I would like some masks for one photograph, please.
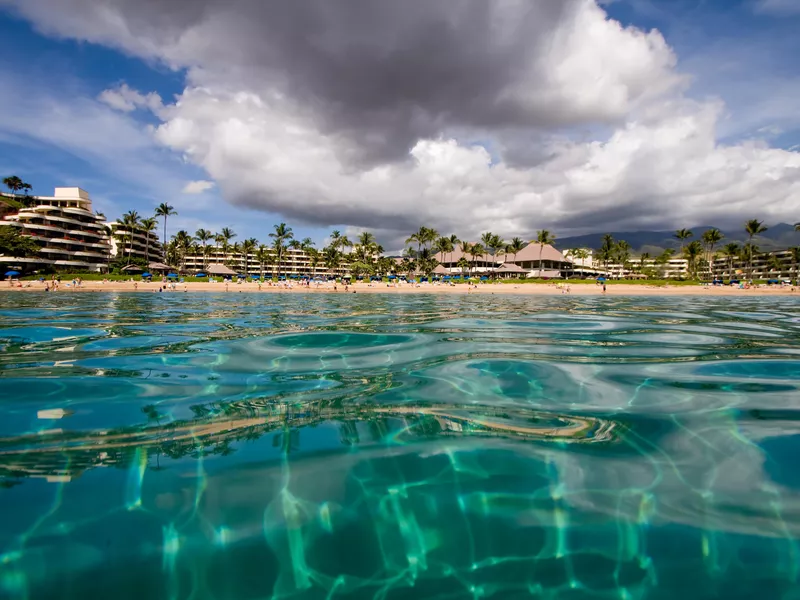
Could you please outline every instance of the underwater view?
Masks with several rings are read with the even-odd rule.
[[[800,467],[800,303],[792,298],[612,297],[451,295],[155,294],[0,293],[0,597],[18,600],[138,598],[173,600],[483,598],[607,599],[800,598]]]

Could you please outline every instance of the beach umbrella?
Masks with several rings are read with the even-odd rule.
[[[606,278],[604,277],[598,277],[597,280],[599,282],[605,282],[606,280]]]
[[[147,272],[143,273],[142,273],[141,277],[143,278],[147,278],[152,277],[151,273]]]
[[[420,280],[420,282],[428,282],[428,277],[421,277]]]
[[[178,278],[178,275],[174,273],[169,273],[167,276],[167,278],[175,279]]]
[[[251,275],[251,278],[254,279],[260,279],[260,275]]]
[[[15,270],[9,270],[11,271],[7,271],[5,274],[6,277],[10,277],[19,276],[20,274],[20,272]]]
[[[486,276],[483,276],[479,278],[481,279],[479,280],[484,281],[490,279]]]
[[[395,279],[398,277],[395,275],[390,275],[389,274],[388,279]]]
[[[194,276],[197,278],[204,278],[208,276],[204,273],[198,273]]]

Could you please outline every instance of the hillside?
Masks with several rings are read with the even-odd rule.
[[[628,232],[610,232],[615,240],[625,240],[630,244],[634,252],[648,252],[652,255],[666,248],[680,248],[680,242],[674,238],[674,231],[630,231]],[[800,232],[794,231],[793,225],[782,223],[773,226],[769,226],[768,230],[756,239],[756,245],[763,251],[777,250],[800,245]],[[596,249],[601,246],[604,233],[595,233],[578,236],[566,237],[557,240],[555,246],[561,251],[573,248],[580,247]],[[742,231],[727,231],[723,230],[724,236],[723,244],[731,242],[746,243],[747,235]],[[700,226],[691,229],[695,235],[690,240],[700,239],[704,231],[712,228],[708,226]]]

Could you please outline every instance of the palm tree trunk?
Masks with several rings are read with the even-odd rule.
[[[543,244],[540,244],[540,253],[539,257],[540,267],[539,269],[540,273],[540,278],[542,277],[543,273],[542,257],[543,251]]]

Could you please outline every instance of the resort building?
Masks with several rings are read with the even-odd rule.
[[[441,273],[462,274],[462,267],[458,265],[462,258],[469,263],[468,272],[474,275],[485,275],[494,274],[501,277],[531,277],[560,278],[572,270],[572,263],[560,252],[550,245],[545,245],[541,247],[537,244],[531,243],[516,254],[498,254],[494,256],[487,254],[476,256],[465,254],[458,248],[452,252],[436,254],[434,258],[439,262],[442,268]]]
[[[135,229],[132,236],[129,228],[119,221],[114,221],[107,224],[112,234],[110,241],[111,245],[111,256],[116,257],[127,257],[129,253],[134,258],[138,258],[150,261],[163,261],[164,257],[157,233],[153,232],[147,232],[140,228]]]
[[[277,256],[272,248],[268,248],[270,259],[269,264],[263,264],[263,272],[265,276],[276,276],[301,277],[305,275],[314,276],[343,275],[348,272],[344,265],[333,272],[326,267],[321,256],[315,265],[311,256],[303,250],[288,248],[284,251],[280,267],[277,263]],[[243,254],[229,251],[226,254],[220,246],[207,246],[205,258],[202,253],[186,255],[182,261],[181,270],[190,273],[202,272],[209,269],[212,264],[223,264],[228,266],[238,274],[260,275],[262,271],[262,266],[257,259],[255,253],[249,253],[246,262]]]
[[[1,257],[5,265],[26,270],[102,271],[107,269],[110,256],[111,242],[104,216],[93,213],[91,200],[88,193],[80,188],[58,187],[52,197],[32,196],[29,205],[4,215],[0,221],[0,226],[19,228],[21,234],[32,237],[42,246],[37,257]],[[19,201],[16,197],[2,193],[0,200]]]

